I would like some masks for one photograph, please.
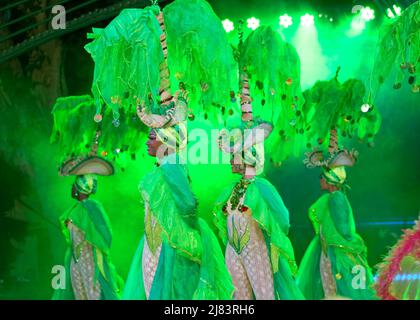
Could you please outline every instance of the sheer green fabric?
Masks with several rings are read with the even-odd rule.
[[[270,156],[276,162],[284,161],[287,157],[300,155],[303,139],[304,120],[302,107],[304,102],[300,84],[300,59],[294,47],[283,40],[277,32],[270,27],[262,26],[254,31],[249,35],[241,48],[240,63],[241,69],[246,68],[249,78],[254,116],[272,122],[274,126],[274,132],[267,141],[267,145],[270,149]]]
[[[132,260],[129,272],[127,276],[125,285],[122,297],[123,300],[146,300],[147,298],[144,286],[143,278],[142,263],[142,257],[145,239],[145,236],[142,236],[138,246]]]
[[[233,285],[229,274],[224,262],[224,258],[217,239],[204,220],[197,217],[196,209],[197,203],[190,186],[186,169],[178,155],[172,154],[163,159],[158,167],[157,167],[142,180],[139,187],[143,200],[148,203],[150,212],[162,228],[163,242],[158,266],[149,299],[231,299],[233,291]],[[141,262],[144,239],[142,239],[134,257],[124,293],[124,299],[145,299]]]
[[[163,8],[163,13],[167,39],[168,63],[171,79],[172,93],[178,90],[181,82],[190,94],[189,107],[195,116],[203,113],[209,120],[217,119],[230,102],[230,91],[235,83],[236,72],[233,52],[228,42],[226,34],[220,21],[206,1],[200,0],[177,0]],[[156,17],[160,10],[156,5],[142,9],[125,9],[104,29],[95,28],[89,36],[93,41],[85,46],[95,63],[95,69],[92,90],[98,109],[103,101],[113,109],[115,119],[119,117],[120,108],[126,109],[143,102],[156,113],[159,103],[160,66],[164,59],[160,41],[161,30]]]
[[[226,107],[231,104],[230,99],[230,91],[237,87],[237,65],[233,55],[233,51],[221,22],[207,1],[201,0],[178,0],[166,6],[163,10],[165,25],[167,34],[168,54],[168,61],[171,74],[171,84],[177,86],[179,82],[183,82],[190,93],[191,98],[189,107],[193,109],[194,114],[206,116],[209,120],[216,121],[218,115],[223,115],[222,107]],[[178,89],[174,86],[173,90]]]
[[[81,96],[71,96],[58,98],[54,104],[52,112],[54,123],[50,141],[57,144],[58,148],[58,160],[61,162],[73,157],[88,155],[94,142],[97,130],[100,130],[100,135],[98,148],[98,152],[101,156],[122,166],[130,155],[143,147],[147,136],[146,131],[146,126],[140,122],[136,115],[135,111],[121,110],[118,127],[114,124],[111,110],[103,110],[99,123],[95,122],[96,109],[94,99],[88,95]]]
[[[371,287],[373,283],[373,278],[370,267],[367,262],[367,249],[362,239],[356,232],[352,210],[345,194],[340,191],[325,194],[316,201],[309,210],[309,215],[314,227],[316,235],[305,253],[300,266],[297,279],[300,288],[307,299],[320,299],[324,298],[324,294],[320,274],[320,256],[323,249],[331,261],[331,271],[336,280],[337,295],[357,300],[375,299],[375,293]],[[356,275],[355,271],[360,272],[365,272],[365,284],[360,287],[353,286]],[[354,268],[364,267],[362,271]]]
[[[87,154],[89,151],[95,136],[96,124],[94,121],[95,109],[93,103],[93,99],[88,95],[76,96],[58,98],[53,107],[52,113],[54,122],[50,141],[58,145],[60,156],[62,161],[67,157],[83,154]]]
[[[90,53],[95,64],[94,77],[92,87],[92,91],[97,109],[101,107],[102,101],[112,108],[115,118],[119,118],[119,107],[126,109],[137,105],[139,101],[147,101],[150,93],[152,99],[157,99],[159,87],[159,66],[164,60],[160,42],[161,29],[156,18],[160,8],[153,6],[143,9],[125,9],[103,29],[94,28],[92,33],[87,36],[94,40],[86,45],[85,49]]]
[[[70,274],[70,264],[72,253],[72,244],[69,232],[65,224],[66,219],[71,219],[73,224],[84,232],[86,240],[94,247],[95,277],[99,282],[101,286],[101,299],[108,300],[115,300],[120,298],[119,292],[122,285],[122,281],[118,275],[111,261],[109,252],[112,239],[112,233],[110,223],[105,210],[99,202],[91,199],[87,199],[77,203],[69,210],[60,217],[60,223],[68,246],[65,256],[66,278],[66,286],[64,290],[57,289],[54,293],[53,299],[65,300],[74,299],[74,295],[71,283]]]
[[[159,259],[159,264],[153,282],[149,298],[151,300],[166,300],[170,299],[181,300],[224,300],[231,299],[233,294],[233,285],[229,274],[224,263],[224,258],[217,239],[204,220],[198,219],[199,228],[202,244],[204,248],[200,263],[192,261],[176,250],[164,239]],[[146,295],[144,289],[142,266],[142,254],[144,245],[145,237],[143,237],[140,242],[132,262],[123,295],[123,299],[132,300],[146,300]]]
[[[420,2],[417,1],[404,10],[401,15],[388,22],[382,27],[373,69],[371,79],[369,98],[370,102],[374,102],[380,88],[389,77],[393,77],[394,85],[394,89],[399,89],[403,81],[407,81],[412,88],[412,92],[419,92],[419,88],[420,84],[419,75],[420,62],[419,58],[420,54]]]
[[[296,279],[299,288],[304,295],[306,299],[311,300],[320,300],[324,298],[324,293],[323,289],[321,276],[320,271],[320,259],[322,251],[321,246],[320,237],[316,236],[312,240],[307,248],[300,264],[298,273]]]
[[[157,220],[163,229],[164,234],[170,245],[180,251],[185,257],[193,261],[200,262],[203,250],[199,232],[197,227],[196,204],[196,199],[192,192],[189,183],[186,166],[179,164],[182,160],[174,153],[169,156],[164,158],[160,165],[147,174],[140,183],[139,188],[143,200],[149,204],[150,212]]]
[[[197,289],[194,294],[193,298],[201,300],[213,300],[220,299],[225,300],[232,299],[234,288],[230,275],[225,264],[225,260],[218,241],[212,230],[210,229],[208,225],[203,219],[199,219],[199,225],[202,243],[204,248],[201,262],[199,284]]]
[[[365,92],[365,88],[362,82],[356,79],[350,79],[341,84],[335,77],[331,80],[327,81],[319,81],[310,89],[304,91],[305,100],[304,111],[306,127],[306,139],[308,149],[318,145],[319,146],[327,147],[329,142],[329,136],[331,128],[337,128],[338,133],[343,137],[356,137],[360,140],[365,140],[369,143],[373,142],[374,137],[380,129],[381,121],[381,115],[377,109],[371,106],[368,112],[362,112],[363,99]]]
[[[272,184],[263,178],[255,178],[255,180],[248,186],[244,201],[244,205],[251,209],[253,219],[257,221],[264,234],[270,254],[271,263],[273,268],[274,277],[276,292],[276,297],[283,299],[302,299],[304,298],[297,286],[293,277],[297,270],[292,244],[287,236],[289,228],[289,213],[280,196]],[[217,200],[213,211],[215,223],[222,241],[226,244],[228,240],[226,218],[223,209],[231,194],[234,184],[224,190]]]

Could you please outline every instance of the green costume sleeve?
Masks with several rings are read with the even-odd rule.
[[[123,285],[123,281],[118,275],[109,257],[112,234],[109,221],[105,211],[101,204],[97,201],[89,199],[86,200],[79,202],[63,215],[59,218],[63,227],[63,232],[68,243],[68,247],[65,260],[67,268],[70,268],[70,262],[72,249],[72,245],[69,232],[65,224],[66,219],[70,219],[74,225],[84,232],[86,240],[94,247],[95,277],[100,283],[104,300],[112,300],[119,299],[119,290]],[[68,290],[64,290],[71,295],[71,283],[68,277],[67,282],[69,286]],[[61,296],[55,298],[66,299],[67,296],[61,292]]]
[[[70,241],[67,228],[65,226],[64,220],[71,219],[73,224],[84,232],[87,241],[100,250],[103,254],[108,255],[112,238],[108,219],[104,210],[101,204],[94,200],[88,199],[77,204],[69,211],[60,218],[63,228],[63,230],[69,243]]]
[[[199,219],[199,225],[202,241],[204,247],[203,251],[202,262],[200,268],[200,278],[198,286],[194,294],[193,299],[204,300],[227,300],[232,298],[234,289],[230,275],[225,264],[225,260],[217,239],[207,224],[203,219]]]
[[[163,164],[144,177],[140,185],[140,189],[143,198],[149,205],[150,212],[157,220],[163,232],[164,237],[174,249],[176,249],[187,258],[200,263],[202,251],[202,246],[199,231],[197,227],[197,218],[195,208],[196,201],[189,185],[185,170],[181,164]]]
[[[195,196],[192,192],[188,178],[187,173],[183,166],[167,164],[164,164],[160,167],[162,171],[163,175],[166,182],[170,188],[175,204],[184,220],[192,227],[196,227],[196,222],[197,218],[196,214],[197,206],[197,201]]]
[[[112,247],[111,246],[112,240],[112,231],[110,222],[105,210],[100,202],[93,200],[87,200],[81,203],[85,208],[90,218],[93,222],[98,232],[104,240],[108,248]]]
[[[264,179],[259,179],[255,182],[258,187],[261,195],[265,201],[268,207],[271,211],[276,213],[275,216],[276,222],[280,227],[283,232],[287,235],[289,231],[290,226],[289,217],[289,212],[279,194],[273,185],[268,181]]]
[[[355,233],[355,229],[354,222],[352,218],[352,213],[350,205],[345,194],[340,191],[338,191],[331,194],[328,201],[328,205],[331,217],[337,230],[345,239],[350,241]]]
[[[254,182],[248,187],[245,198],[244,204],[251,209],[253,219],[257,221],[259,225],[270,239],[271,258],[274,272],[278,271],[278,259],[280,255],[287,260],[293,273],[297,273],[297,267],[294,255],[294,251],[290,240],[287,236],[289,228],[289,213],[275,188],[267,180],[260,178],[256,178]]]
[[[216,201],[213,209],[214,223],[218,231],[219,236],[223,243],[226,244],[228,240],[227,229],[226,215],[224,211],[224,208],[232,192],[232,190],[235,184],[231,184],[230,186],[225,188],[219,196]]]

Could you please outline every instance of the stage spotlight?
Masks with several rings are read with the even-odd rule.
[[[389,8],[387,8],[387,16],[391,19],[395,18],[395,16],[391,9]]]
[[[292,17],[287,14],[283,14],[285,15],[280,16],[279,20],[279,25],[285,27],[283,28],[287,28],[293,24]]]
[[[394,4],[393,7],[395,13],[399,16],[401,15],[401,7],[397,6]]]
[[[314,25],[314,16],[307,13],[303,16],[301,16],[301,24],[304,26],[310,26]]]
[[[375,17],[374,10],[369,7],[363,7],[365,8],[361,9],[361,17],[366,21],[370,21],[374,19]]]
[[[247,19],[247,27],[253,30],[256,30],[260,25],[260,20],[255,18],[256,17],[252,17],[252,18]]]
[[[234,23],[228,19],[226,19],[222,21],[223,26],[226,32],[228,33],[234,30]]]
[[[392,10],[391,8],[387,8],[387,16],[392,19],[393,19],[397,16],[400,16],[401,14],[401,7],[397,6],[398,5],[393,5]]]

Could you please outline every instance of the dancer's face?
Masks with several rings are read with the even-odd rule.
[[[326,181],[324,177],[321,176],[320,180],[320,184],[321,190],[329,190],[329,186]]]
[[[73,183],[71,193],[72,198],[77,200],[79,201],[83,201],[85,199],[89,198],[89,195],[88,195],[81,193],[78,192],[75,185]]]
[[[150,156],[155,157],[156,157],[158,149],[162,144],[162,143],[159,139],[158,141],[156,133],[152,128],[149,133],[148,139],[146,143],[147,147],[147,151]]]

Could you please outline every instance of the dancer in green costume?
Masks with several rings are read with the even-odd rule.
[[[123,297],[125,299],[231,299],[233,290],[231,279],[224,263],[223,255],[216,237],[212,232],[205,221],[197,217],[197,201],[191,189],[187,168],[179,152],[186,147],[187,132],[183,122],[173,126],[151,129],[147,143],[149,155],[156,157],[158,161],[155,168],[144,177],[139,187],[145,210],[145,233],[141,240],[132,262]],[[157,126],[152,117],[143,115],[143,119],[148,118],[146,122]]]
[[[289,213],[275,187],[265,179],[257,176],[263,172],[264,160],[264,141],[272,131],[272,127],[269,123],[259,120],[252,119],[252,112],[248,112],[246,116],[252,120],[245,121],[242,127],[229,133],[225,130],[220,135],[220,145],[223,150],[232,154],[232,172],[242,176],[238,182],[225,189],[216,202],[214,210],[215,221],[221,237],[226,246],[226,255],[225,259],[235,287],[234,298],[239,300],[246,299],[270,300],[277,299],[304,299],[296,284],[293,275],[297,271],[292,244],[287,236],[289,229]]]
[[[65,289],[56,289],[53,299],[100,300],[114,300],[119,299],[119,289],[120,281],[110,258],[110,250],[112,238],[111,226],[107,215],[101,203],[89,197],[97,191],[97,175],[113,175],[113,166],[101,157],[91,156],[84,158],[73,159],[65,163],[61,169],[61,175],[75,175],[76,179],[72,188],[72,196],[77,202],[59,218],[67,244],[67,250],[65,256],[66,280]]]
[[[338,149],[336,131],[332,129],[329,151],[329,158],[324,159],[322,152],[316,151],[307,154],[305,162],[308,167],[322,167],[321,182],[321,188],[327,192],[316,201],[309,209],[309,217],[313,225],[316,234],[305,253],[300,266],[297,279],[299,286],[307,299],[327,299],[339,296],[357,300],[374,299],[375,293],[371,287],[373,283],[372,273],[367,261],[367,249],[362,238],[357,234],[352,210],[345,192],[348,187],[346,183],[346,172],[345,168],[353,166],[356,158],[354,153]]]
[[[146,176],[140,186],[141,195],[145,205],[145,234],[133,259],[123,297],[127,299],[230,299],[233,291],[230,277],[223,262],[223,256],[216,238],[203,220],[198,218],[196,212],[197,203],[190,186],[187,172],[178,151],[186,147],[187,132],[185,124],[188,114],[192,112],[193,117],[203,111],[205,120],[207,114],[212,114],[211,119],[219,118],[220,109],[213,107],[229,101],[229,88],[234,68],[233,54],[220,21],[205,0],[176,0],[161,11],[158,6],[153,5],[144,9],[126,9],[104,29],[94,29],[92,42],[85,47],[95,62],[95,73],[92,91],[99,111],[103,102],[112,109],[117,124],[123,111],[131,112],[134,107],[138,116],[145,125],[151,129],[148,142],[149,154],[158,158],[158,166]]]
[[[97,175],[108,176],[114,173],[114,166],[106,159],[97,156],[99,145],[99,140],[102,134],[101,125],[94,122],[95,108],[89,96],[72,97],[58,98],[52,111],[54,123],[51,141],[58,145],[58,157],[62,163],[60,170],[62,176],[76,176],[72,189],[72,197],[76,200],[75,204],[60,217],[60,222],[67,244],[67,250],[65,256],[65,288],[56,288],[52,299],[100,300],[98,299],[112,300],[119,299],[122,282],[115,270],[110,257],[110,251],[112,239],[112,231],[108,217],[101,203],[90,198],[97,191]]]

